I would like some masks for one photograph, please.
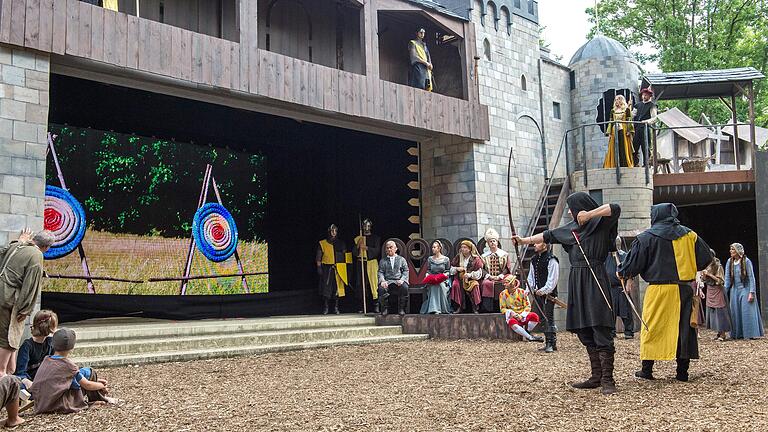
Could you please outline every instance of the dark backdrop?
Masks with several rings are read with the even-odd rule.
[[[317,282],[314,269],[314,255],[318,240],[324,237],[327,226],[331,223],[339,225],[341,238],[350,245],[357,232],[359,214],[373,219],[376,232],[383,237],[406,238],[419,228],[408,221],[408,217],[419,212],[407,202],[418,193],[409,189],[407,183],[418,178],[407,170],[408,166],[418,160],[406,151],[417,144],[412,142],[263,114],[53,74],[51,84],[49,123],[99,129],[198,144],[209,144],[247,153],[260,151],[266,156],[268,193],[265,230],[269,251],[270,292],[305,290],[315,290]],[[273,314],[289,313],[276,309]]]

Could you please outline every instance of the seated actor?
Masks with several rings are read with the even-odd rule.
[[[469,296],[470,302],[474,313],[479,313],[479,306],[481,302],[480,284],[479,283],[483,276],[483,260],[479,255],[475,246],[470,240],[464,240],[460,244],[458,253],[451,262],[450,274],[454,277],[450,293],[450,300],[458,306],[453,310],[458,313],[464,310],[465,300],[465,293]]]
[[[497,297],[495,290],[495,286],[502,286],[502,282],[505,276],[511,273],[511,269],[510,265],[511,261],[508,253],[499,248],[499,235],[497,231],[490,227],[485,234],[485,240],[487,245],[487,249],[482,255],[485,276],[481,283],[482,310],[489,313],[495,312],[494,307],[494,302]]]
[[[399,314],[404,316],[408,304],[409,272],[408,266],[405,258],[397,254],[397,247],[394,241],[389,240],[385,245],[386,256],[382,258],[379,264],[378,275],[379,286],[378,291],[378,298],[382,315],[387,315],[388,311],[389,296],[397,293],[399,302]]]
[[[499,295],[499,307],[509,327],[516,333],[522,336],[523,340],[530,341],[542,342],[543,338],[537,336],[533,336],[529,333],[539,322],[539,316],[535,313],[531,311],[530,303],[527,297],[527,292],[520,287],[520,284],[515,275],[508,275],[503,281],[505,288]]]

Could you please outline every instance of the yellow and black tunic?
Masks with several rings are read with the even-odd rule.
[[[345,287],[349,285],[347,270],[347,264],[352,263],[352,254],[347,252],[345,243],[336,238],[331,240],[325,239],[320,241],[316,253],[316,261],[321,261],[321,269],[319,289],[321,296],[325,298],[341,297],[345,297]]]
[[[641,340],[640,355],[642,360],[699,359],[696,330],[690,326],[692,308],[693,292],[689,283],[696,278],[696,272],[704,269],[711,262],[712,256],[708,245],[695,232],[680,224],[676,217],[678,213],[673,204],[666,203],[653,206],[651,213],[652,227],[639,235],[618,270],[619,275],[626,279],[639,275],[650,284],[645,294],[643,305],[643,317],[649,329],[641,328]]]

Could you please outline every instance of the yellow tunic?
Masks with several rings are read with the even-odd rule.
[[[372,294],[372,299],[377,300],[378,298],[378,291],[377,293],[378,285],[377,276],[379,268],[378,261],[374,259],[370,260],[367,259],[367,250],[360,250],[359,256],[365,260],[365,262],[367,273],[367,279],[368,287]],[[361,236],[357,236],[354,240],[355,244],[357,244],[360,242]]]
[[[321,264],[333,265],[335,269],[337,292],[338,297],[345,297],[345,287],[349,285],[347,271],[347,264],[352,263],[352,254],[348,252],[345,255],[345,262],[339,263],[335,262],[335,253],[333,245],[326,240],[321,240],[319,243],[322,250],[322,255]]]

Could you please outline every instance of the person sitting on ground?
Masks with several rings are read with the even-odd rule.
[[[529,341],[544,342],[543,338],[536,336],[532,336],[529,332],[539,323],[540,319],[538,315],[531,311],[531,306],[527,296],[528,292],[520,288],[520,284],[515,275],[508,275],[503,281],[505,288],[499,295],[499,307],[506,320],[509,327],[516,333],[522,336],[524,341]]]
[[[507,274],[511,273],[510,258],[507,252],[499,248],[499,235],[497,231],[490,227],[486,232],[484,237],[488,247],[481,257],[484,263],[484,268],[485,276],[481,283],[482,308],[484,312],[492,313],[495,312],[493,304],[494,300],[497,296],[495,293],[497,286],[501,289],[502,281]]]
[[[30,388],[37,372],[44,359],[54,353],[51,335],[57,330],[58,322],[58,317],[53,311],[47,310],[41,310],[35,314],[31,328],[32,337],[23,342],[18,352],[16,366],[16,370],[14,374],[22,380],[23,388]]]
[[[88,367],[80,368],[68,358],[75,346],[76,334],[72,329],[63,328],[56,331],[51,339],[55,354],[45,358],[37,371],[34,382],[30,390],[35,401],[35,413],[73,413],[88,408],[88,403],[92,404],[98,402],[113,404],[118,400],[106,396],[107,392],[107,381],[99,378],[94,370]]]
[[[409,272],[408,264],[404,258],[397,254],[397,247],[394,241],[390,240],[385,243],[386,256],[382,258],[379,264],[378,275],[379,286],[378,291],[378,298],[382,315],[387,315],[389,298],[390,294],[394,293],[398,295],[399,305],[399,315],[405,315],[408,304]]]
[[[7,375],[0,378],[0,401],[7,411],[8,418],[3,423],[4,428],[13,428],[25,422],[24,418],[19,417],[19,394],[21,390],[21,381],[17,376]]]
[[[481,302],[481,296],[479,280],[483,278],[483,268],[484,264],[482,259],[479,255],[476,247],[470,240],[464,240],[460,243],[459,252],[451,261],[450,275],[454,276],[450,292],[450,300],[458,306],[454,309],[454,313],[459,313],[464,310],[465,300],[465,295],[469,295],[473,313],[479,313],[479,306]]]

